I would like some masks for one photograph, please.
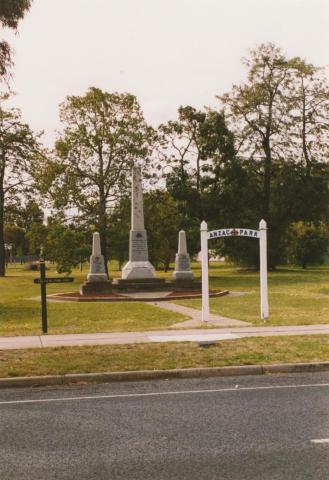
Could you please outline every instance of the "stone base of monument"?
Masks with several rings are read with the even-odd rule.
[[[85,283],[80,286],[80,295],[102,294],[108,294],[112,293],[112,285],[111,281],[105,281],[95,282],[97,281],[90,282],[86,281]]]
[[[113,288],[117,291],[129,292],[144,291],[156,291],[163,290],[168,288],[168,286],[163,278],[147,278],[125,279],[115,279],[113,282]]]
[[[201,290],[175,290],[172,288],[168,291],[169,286],[171,285],[167,284],[165,289],[152,292],[138,292],[134,291],[130,292],[126,292],[98,293],[81,295],[79,292],[68,292],[51,294],[47,295],[48,300],[54,301],[83,302],[152,302],[156,301],[158,302],[179,299],[201,298],[202,294]],[[209,297],[218,297],[229,294],[229,291],[217,291],[209,290]]]
[[[151,280],[155,278],[155,270],[153,266],[150,262],[146,260],[147,261],[130,261],[123,267],[122,272],[122,279],[127,280],[152,279]]]
[[[183,278],[175,278],[177,279],[173,279],[170,283],[170,287],[175,291],[199,290],[202,288],[202,284],[200,280],[199,279]]]
[[[173,280],[183,281],[192,281],[194,280],[194,276],[192,271],[191,270],[187,271],[176,271],[176,269],[173,273]]]

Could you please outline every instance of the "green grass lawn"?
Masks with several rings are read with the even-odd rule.
[[[187,319],[187,317],[141,302],[127,303],[122,302],[114,303],[99,302],[95,303],[60,303],[48,302],[49,320],[49,333],[55,334],[64,333],[135,331],[169,328],[175,323]],[[329,267],[310,268],[306,270],[286,267],[269,274],[269,284],[270,318],[267,324],[278,325],[289,325],[329,323]],[[40,334],[41,329],[40,310],[40,301],[34,299],[40,295],[40,286],[33,283],[33,278],[38,277],[38,272],[27,272],[18,267],[10,267],[6,278],[0,278],[0,336]],[[220,262],[210,263],[210,288],[247,292],[243,297],[222,297],[211,300],[211,311],[228,317],[249,321],[254,324],[261,324],[259,317],[259,276],[257,272],[245,271]],[[47,286],[47,293],[76,291],[85,279],[87,271],[86,266],[84,272],[74,271],[75,282],[71,284],[51,284]],[[176,301],[178,303],[200,309],[201,299]],[[119,276],[119,272],[113,263],[111,270],[111,277]],[[200,276],[200,264],[193,265],[196,277]],[[46,274],[54,276],[54,271],[50,270]],[[170,277],[172,272],[160,275]]]
[[[143,344],[129,345],[116,345],[49,348],[45,349],[11,350],[0,351],[0,377],[10,377],[55,374],[80,373],[139,370],[168,369],[202,367],[215,367],[239,365],[319,361],[329,360],[329,335],[315,335],[311,336],[249,338],[222,341],[208,348],[200,347],[192,343]]]
[[[72,333],[105,332],[132,331],[139,331],[166,328],[175,323],[187,319],[185,316],[164,310],[142,302],[127,303],[123,302],[108,303],[104,302],[90,303],[63,302],[59,303],[48,302],[49,334]],[[41,333],[40,300],[34,299],[40,295],[40,286],[33,283],[33,279],[38,277],[38,272],[26,272],[20,267],[11,267],[7,272],[7,276],[0,279],[0,336],[33,335]],[[52,293],[68,291],[77,291],[85,279],[87,270],[82,274],[78,270],[71,272],[75,279],[75,283],[47,284],[47,293]],[[48,276],[58,276],[51,270],[46,272]],[[118,275],[118,270],[110,273]]]
[[[329,266],[315,268],[303,269],[290,267],[281,268],[274,272],[269,272],[269,295],[270,317],[266,324],[275,325],[299,325],[329,323]],[[247,293],[240,297],[228,297],[214,298],[210,300],[211,312],[232,318],[243,320],[256,324],[263,324],[259,317],[260,308],[259,285],[259,273],[240,269],[219,262],[213,263],[211,261],[209,272],[211,288],[225,289],[233,291],[242,291]],[[176,301],[175,303],[195,308],[201,308],[201,299]]]

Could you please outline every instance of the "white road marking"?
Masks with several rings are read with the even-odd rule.
[[[236,387],[218,389],[175,391],[159,392],[139,393],[125,394],[103,395],[82,396],[38,399],[24,400],[18,400],[0,401],[0,406],[5,405],[26,404],[68,401],[93,400],[123,398],[129,398],[150,397],[175,395],[204,394],[228,392],[236,392],[281,389],[295,389],[304,388],[325,387],[329,387],[329,383],[320,383],[318,384],[283,385],[256,387],[241,387],[237,389]]]
[[[311,440],[311,443],[318,444],[329,444],[329,438],[325,438],[323,439],[315,439]]]

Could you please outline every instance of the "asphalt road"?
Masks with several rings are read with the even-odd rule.
[[[124,383],[93,386],[77,386],[53,389],[0,390],[0,480],[54,479],[101,480],[157,479],[282,480],[329,479],[329,374],[314,373],[278,376],[259,376]]]

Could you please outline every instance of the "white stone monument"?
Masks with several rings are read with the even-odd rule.
[[[144,227],[143,198],[142,185],[141,171],[139,167],[133,167],[132,172],[132,194],[131,217],[131,226],[129,242],[129,260],[122,270],[122,279],[127,280],[152,279],[155,278],[155,269],[149,261],[148,258],[148,254],[147,233]]]
[[[179,231],[178,251],[175,260],[175,271],[173,272],[173,276],[174,280],[193,280],[194,276],[192,271],[190,267],[190,258],[187,250],[186,235],[184,230]]]
[[[80,292],[83,296],[85,294],[96,293],[111,293],[111,283],[108,279],[105,268],[104,257],[101,253],[100,235],[97,231],[93,235],[93,239],[92,254],[90,257],[90,263],[89,272],[87,276],[87,280],[80,288]]]

